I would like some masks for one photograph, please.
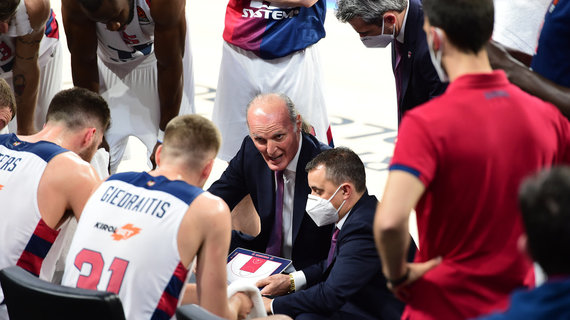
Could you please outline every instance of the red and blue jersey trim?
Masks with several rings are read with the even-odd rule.
[[[186,279],[188,273],[188,269],[183,265],[179,262],[168,284],[167,285],[151,318],[151,320],[166,320],[172,318],[176,310],[180,296],[180,294],[183,289]]]
[[[391,164],[389,168],[390,171],[395,170],[399,170],[407,172],[413,175],[418,178],[420,177],[420,172],[417,170],[409,166],[401,164]]]
[[[52,230],[41,218],[38,224],[19,259],[17,265],[37,276],[39,276],[42,264],[44,260],[56,239],[60,231]]]
[[[51,9],[49,18],[48,19],[46,23],[45,36],[51,38],[59,39],[59,29],[57,21],[55,17],[55,13],[54,13],[53,9]]]

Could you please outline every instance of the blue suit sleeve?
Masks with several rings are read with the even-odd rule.
[[[273,302],[274,313],[283,313],[293,317],[302,313],[310,313],[329,314],[338,310],[347,302],[349,298],[369,283],[373,277],[378,276],[381,269],[380,261],[374,244],[371,227],[362,222],[356,229],[353,225],[351,230],[342,230],[346,232],[339,241],[339,251],[328,276],[325,281],[317,283],[305,290],[281,297],[277,297]]]

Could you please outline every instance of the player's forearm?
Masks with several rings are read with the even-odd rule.
[[[379,216],[378,212],[377,212],[374,224],[374,235],[377,248],[382,262],[384,274],[386,275],[388,279],[397,279],[406,273],[406,258],[410,240],[408,229],[408,224],[404,222],[392,225],[386,224],[378,218]],[[377,211],[383,210],[382,209],[381,205]]]
[[[38,92],[39,88],[39,68],[37,63],[37,59],[33,59],[25,61],[21,59],[17,58],[13,71],[13,83],[17,109],[17,116],[18,134],[22,134],[27,135],[35,133],[37,129],[34,124],[34,118]]]
[[[539,74],[531,70],[525,65],[509,54],[508,50],[498,43],[494,41],[490,41],[486,47],[490,63],[494,69],[503,69],[507,75],[510,82],[518,86],[523,90],[553,104],[558,107],[561,112],[568,118],[570,118],[570,88],[562,87],[543,77]]]
[[[74,86],[85,88],[94,92],[99,93],[99,78],[97,62],[96,58],[92,59],[80,59],[74,56],[72,51],[71,63],[72,69],[72,77]]]
[[[195,283],[187,283],[185,286],[184,292],[181,303],[182,305],[187,304],[197,304],[199,303],[198,298],[197,287]]]
[[[568,88],[558,85],[525,67],[516,65],[508,73],[509,79],[512,83],[518,86],[523,90],[544,100],[553,104],[570,120],[570,88]]]
[[[162,65],[158,62],[157,65],[158,77],[157,78],[160,107],[160,116],[159,129],[165,130],[167,124],[170,120],[178,115],[182,98],[183,86],[182,63],[180,58],[180,63],[175,62],[167,66]]]

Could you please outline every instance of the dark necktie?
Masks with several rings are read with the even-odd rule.
[[[328,267],[331,263],[333,259],[336,247],[338,234],[340,230],[341,229],[335,228],[335,230],[332,235],[330,248],[327,260],[327,265]]]
[[[283,200],[284,188],[283,171],[276,171],[275,175],[277,183],[277,188],[275,202],[275,222],[269,240],[265,253],[276,256],[281,256],[282,242],[282,233],[283,211]]]

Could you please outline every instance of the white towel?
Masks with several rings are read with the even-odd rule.
[[[261,295],[259,290],[254,284],[250,283],[245,280],[237,280],[228,285],[228,298],[232,296],[238,292],[242,292],[249,296],[253,303],[253,307],[251,311],[246,319],[251,319],[261,317],[266,317],[267,315]]]

